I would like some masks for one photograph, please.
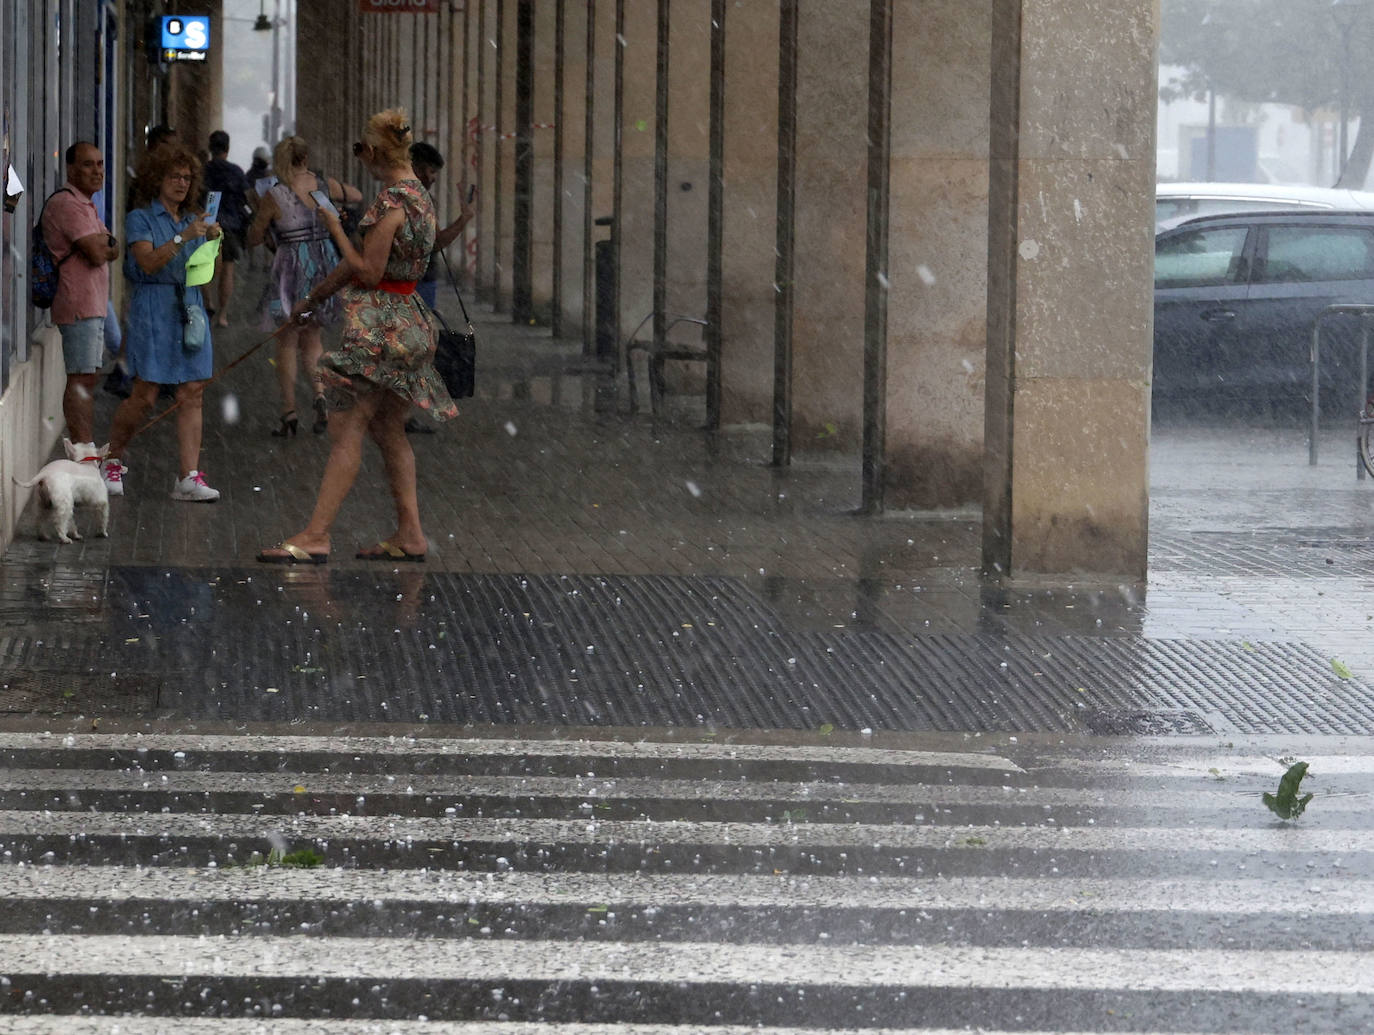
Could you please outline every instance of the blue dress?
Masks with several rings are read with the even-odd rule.
[[[145,382],[175,384],[209,379],[213,371],[213,350],[208,330],[205,345],[195,351],[186,351],[182,345],[182,319],[175,285],[181,284],[185,304],[204,306],[200,287],[185,287],[187,258],[203,243],[202,239],[187,240],[172,260],[158,272],[149,275],[140,269],[132,254],[132,244],[145,241],[159,248],[194,221],[195,215],[186,207],[181,221],[175,221],[158,198],[149,205],[129,213],[125,222],[126,251],[123,271],[134,288],[129,306],[126,336],[128,365],[131,373]]]

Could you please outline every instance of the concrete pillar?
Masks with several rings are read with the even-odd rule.
[[[563,210],[561,273],[561,290],[565,337],[578,337],[582,335],[584,311],[584,264],[592,260],[586,253],[586,238],[584,233],[585,197],[586,122],[589,96],[586,87],[588,62],[586,40],[588,10],[586,3],[576,3],[566,2],[564,90],[563,99]],[[605,103],[606,97],[594,97],[593,105]],[[585,304],[592,305],[589,297]]]
[[[531,228],[532,314],[540,323],[547,324],[551,315],[550,306],[552,295],[554,210],[553,205],[554,166],[557,159],[554,150],[555,96],[556,0],[538,0],[534,8],[532,88],[532,105],[533,187],[531,201]]]
[[[773,285],[777,164],[777,111],[779,14],[776,4],[728,5],[726,11],[725,127],[722,307],[722,424],[762,424],[770,419],[772,400],[773,323],[776,292]]]
[[[621,286],[620,305],[622,337],[626,336],[653,307],[654,148],[657,41],[656,3],[626,0],[624,38],[624,125],[622,141],[623,191],[621,237]]]
[[[296,132],[306,140],[310,148],[311,164],[330,175],[350,182],[351,141],[357,138],[361,125],[350,105],[346,85],[334,77],[315,72],[326,62],[339,60],[337,56],[348,54],[350,29],[357,22],[350,18],[341,18],[336,6],[325,0],[298,0],[297,15]]]
[[[993,0],[990,196],[988,251],[988,371],[983,556],[990,571],[1080,573],[1144,576],[1146,565],[1148,498],[1147,461],[1152,305],[1152,238],[1158,13],[1153,0]]]
[[[515,142],[511,134],[515,133],[518,80],[517,75],[518,0],[497,0],[496,20],[498,69],[496,73],[500,80],[500,106],[497,119],[498,133],[494,135],[499,167],[499,219],[496,233],[499,265],[494,281],[498,285],[496,303],[498,310],[508,310],[513,289],[512,262],[514,247],[514,202],[516,189]]]
[[[987,303],[987,168],[991,0],[895,0],[893,11],[892,127],[890,172],[886,504],[890,508],[944,508],[976,504],[981,500]]]
[[[667,311],[704,318],[706,306],[709,153],[711,0],[672,0],[669,51],[669,139],[667,173]],[[682,372],[704,384],[704,369],[701,364],[685,365]],[[674,332],[694,341],[687,327]]]
[[[798,451],[857,448],[861,436],[866,226],[865,220],[868,87],[868,3],[801,4],[798,29],[796,264],[795,286],[792,445]]]
[[[477,179],[479,189],[475,235],[477,242],[476,266],[477,296],[494,303],[492,285],[495,279],[497,211],[496,167],[499,141],[496,134],[496,81],[497,77],[496,20],[501,0],[469,0],[474,5],[473,74],[472,92],[475,109],[474,141]]]
[[[612,216],[614,201],[614,167],[615,145],[614,102],[614,73],[616,54],[619,47],[616,37],[616,0],[597,0],[594,15],[595,59],[595,102],[593,134],[594,140],[592,186],[593,219]],[[593,240],[604,240],[607,236],[606,228],[593,226]],[[595,297],[588,304],[594,309]]]

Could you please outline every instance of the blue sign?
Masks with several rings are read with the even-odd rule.
[[[201,15],[174,15],[161,17],[161,48],[167,60],[204,60],[210,41],[210,17]]]

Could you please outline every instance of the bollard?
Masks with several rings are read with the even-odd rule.
[[[612,217],[600,217],[595,220],[595,225],[609,227],[610,233],[607,239],[595,241],[594,248],[595,289],[595,313],[594,356],[601,371],[595,395],[595,412],[612,412],[615,407],[615,386],[618,373],[619,348],[616,338],[618,300],[616,296],[614,260],[614,222]]]

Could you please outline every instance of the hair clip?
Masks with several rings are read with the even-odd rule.
[[[403,140],[404,136],[412,130],[409,124],[403,124],[398,127],[393,127],[395,133],[396,133],[398,140]]]

